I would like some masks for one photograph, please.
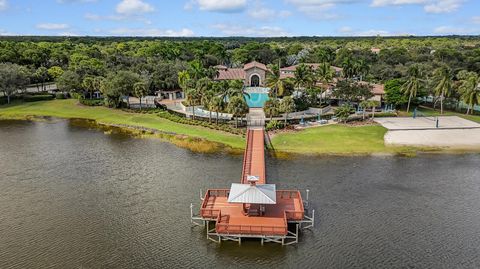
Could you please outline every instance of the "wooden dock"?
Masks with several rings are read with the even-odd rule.
[[[203,197],[199,215],[194,217],[192,204],[191,208],[192,222],[199,225],[198,221],[202,221],[207,227],[207,237],[213,241],[231,240],[241,242],[242,238],[259,238],[262,242],[273,242],[285,244],[298,243],[298,228],[311,228],[314,224],[313,210],[311,217],[307,216],[300,191],[296,190],[277,190],[275,204],[262,205],[262,215],[245,214],[245,208],[251,204],[232,203],[228,201],[231,189],[208,189]],[[249,113],[249,125],[246,139],[247,143],[244,154],[240,184],[250,184],[249,176],[255,175],[257,185],[267,184],[265,160],[265,141],[264,118],[263,109]],[[296,229],[289,232],[289,224],[296,224]],[[214,229],[210,229],[210,221],[215,223]]]

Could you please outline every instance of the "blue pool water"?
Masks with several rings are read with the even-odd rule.
[[[249,107],[252,108],[260,108],[264,107],[265,102],[269,100],[269,97],[267,93],[249,93],[250,96],[246,95],[245,94],[245,98]]]

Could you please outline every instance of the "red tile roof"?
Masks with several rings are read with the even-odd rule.
[[[267,67],[264,64],[254,61],[253,62],[245,64],[243,69],[246,70],[248,70],[256,67],[257,68],[267,71],[268,71]]]
[[[243,69],[237,68],[228,68],[230,69],[225,69],[223,70],[219,69],[218,71],[218,75],[216,79],[217,80],[244,80],[246,75],[245,71]]]
[[[372,90],[371,90],[374,95],[384,95],[385,93],[385,89],[384,91],[385,86],[382,84],[371,84],[367,82],[363,81],[360,81],[357,83],[365,85],[370,85],[372,88]]]
[[[216,69],[223,70],[229,69],[227,68],[229,67],[222,65],[217,65],[213,67]]]

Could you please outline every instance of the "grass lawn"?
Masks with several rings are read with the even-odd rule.
[[[49,116],[63,118],[76,118],[96,120],[98,123],[111,124],[118,124],[145,127],[194,137],[202,138],[207,140],[224,144],[231,147],[240,149],[244,148],[245,140],[239,136],[202,127],[180,124],[159,117],[153,114],[144,114],[130,113],[119,110],[111,109],[104,107],[90,107],[79,105],[76,100],[68,99],[70,100],[59,100],[36,102],[16,104],[5,106],[0,106],[0,118],[9,119],[24,119],[30,116]]]
[[[421,107],[417,110],[426,116],[458,116],[463,118],[469,120],[480,123],[480,116],[478,115],[466,115],[463,113],[454,112],[450,111],[444,111],[443,115],[440,114],[440,110],[439,109],[435,110],[425,107]],[[399,115],[401,116],[405,116],[413,117],[413,113],[411,110],[408,114],[406,111],[401,111]]]
[[[54,100],[48,101],[13,104],[5,106],[0,106],[0,119],[27,119],[32,116],[47,116],[63,118],[77,118],[94,120],[103,124],[116,124],[143,127],[204,139],[208,141],[217,142],[235,149],[244,149],[246,140],[238,136],[202,127],[180,124],[159,117],[153,114],[130,113],[119,110],[102,107],[91,107],[79,105],[76,100]],[[273,145],[277,151],[304,154],[336,154],[341,155],[383,153],[412,153],[421,148],[393,147],[385,147],[384,142],[384,136],[387,130],[380,126],[370,126],[352,127],[341,125],[322,126],[297,132],[279,134],[273,138]],[[197,147],[201,147],[199,142]]]
[[[311,154],[315,153],[332,154],[358,154],[381,153],[391,153],[412,151],[412,148],[398,147],[386,147],[384,144],[384,136],[388,129],[381,126],[370,126],[352,127],[341,125],[330,125],[326,126],[306,129],[299,132],[279,134],[272,139],[272,143],[276,150],[295,153],[300,153]]]

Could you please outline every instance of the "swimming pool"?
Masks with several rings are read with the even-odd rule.
[[[270,100],[269,99],[268,93],[249,93],[249,95],[245,95],[245,98],[249,107],[252,108],[263,108],[266,101]]]

